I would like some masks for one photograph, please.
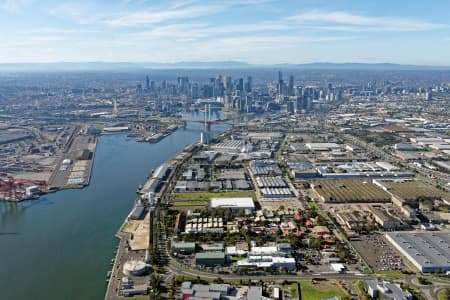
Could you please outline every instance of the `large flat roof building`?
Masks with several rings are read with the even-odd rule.
[[[234,198],[211,198],[209,206],[212,208],[229,208],[233,210],[239,210],[243,209],[243,210],[247,209],[252,211],[256,208],[255,207],[253,200],[251,197],[238,197]]]
[[[386,234],[386,238],[405,256],[422,272],[446,271],[450,271],[450,232],[396,232]]]

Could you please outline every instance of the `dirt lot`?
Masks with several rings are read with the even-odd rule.
[[[299,200],[297,199],[292,199],[294,200],[282,201],[260,201],[261,207],[263,209],[271,211],[275,211],[279,209],[283,206],[285,210],[286,209],[292,209],[296,210],[300,208],[302,208],[302,206]]]

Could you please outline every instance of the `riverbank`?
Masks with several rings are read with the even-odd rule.
[[[138,260],[148,264],[149,260],[150,237],[153,235],[151,223],[153,219],[149,214],[152,214],[153,206],[147,198],[145,215],[141,221],[132,218],[134,207],[127,216],[114,237],[119,238],[119,244],[112,269],[108,273],[110,276],[107,289],[105,296],[105,300],[111,300],[119,298],[122,294],[121,280],[124,276],[123,271],[125,264],[132,259],[138,257]],[[149,197],[148,193],[156,192],[154,196],[156,201],[161,201],[166,190],[172,179],[173,174],[177,172],[179,166],[197,149],[196,144],[190,144],[168,161],[163,163],[157,168],[150,172],[145,183],[138,191],[142,200]],[[145,276],[128,276],[134,284],[126,289],[129,291],[135,290],[136,293],[146,294],[145,290],[133,289],[136,287],[147,285],[150,280],[150,273]],[[145,247],[136,247],[135,245],[140,243],[135,240],[146,237],[145,243]],[[164,183],[155,183],[156,176],[161,176],[161,179],[165,179]],[[129,228],[131,222],[140,223],[134,230]]]
[[[2,234],[0,240],[0,254],[2,258],[2,267],[9,272],[0,272],[0,288],[4,299],[39,299],[54,300],[63,298],[68,300],[89,299],[103,299],[107,288],[105,275],[111,268],[111,258],[115,257],[114,250],[119,242],[114,236],[133,206],[136,195],[136,186],[144,182],[150,170],[173,157],[186,146],[198,140],[201,128],[195,124],[186,129],[180,129],[156,144],[139,143],[132,139],[127,139],[126,135],[112,135],[99,137],[89,186],[82,189],[70,189],[46,195],[37,200],[14,203],[0,202],[0,230]]]

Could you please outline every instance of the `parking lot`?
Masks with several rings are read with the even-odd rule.
[[[360,240],[356,241],[351,241],[351,243],[355,249],[359,252],[366,261],[375,272],[380,271],[387,271],[400,270],[406,267],[404,263],[401,256],[393,250],[391,246],[385,241],[384,237],[380,234],[375,233],[368,235],[361,235]]]

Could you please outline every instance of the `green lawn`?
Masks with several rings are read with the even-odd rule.
[[[346,292],[340,287],[336,281],[327,280],[325,281],[318,281],[315,285],[309,280],[300,280],[301,290],[301,295],[302,299],[313,300],[320,300],[331,297],[336,296],[343,298],[347,296]]]
[[[232,262],[236,262],[239,261],[247,259],[245,258],[247,257],[232,256]]]
[[[298,292],[297,283],[292,283],[290,286],[291,298],[294,299],[298,299]]]
[[[208,201],[212,198],[225,197],[252,197],[255,202],[256,198],[255,192],[251,191],[233,191],[231,192],[185,192],[173,193],[171,197],[171,201],[175,206],[174,202],[179,201],[200,201],[198,200]]]
[[[448,300],[449,298],[447,297],[447,293],[445,289],[443,290],[441,290],[438,294],[438,300]]]
[[[312,199],[306,202],[308,203],[308,204],[312,210],[317,210],[318,208],[317,209],[317,204]]]
[[[370,300],[370,297],[365,290],[364,284],[363,281],[359,280],[356,280],[352,282],[353,286],[355,286],[358,292],[359,298],[359,299],[364,300]]]
[[[208,201],[199,200],[195,200],[193,201],[181,201],[171,202],[171,205],[174,207],[193,206],[198,206],[203,207],[208,205]]]

